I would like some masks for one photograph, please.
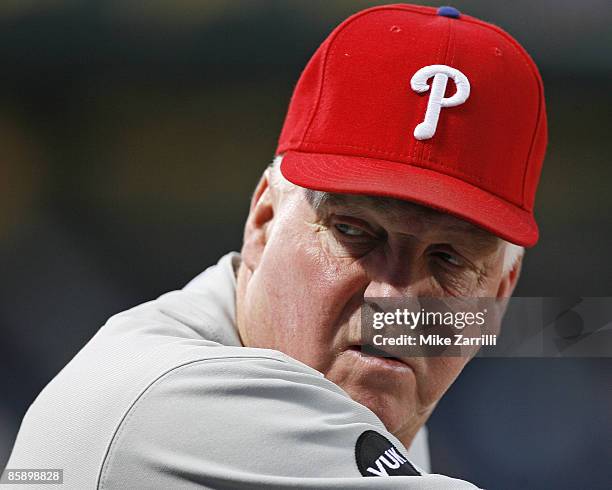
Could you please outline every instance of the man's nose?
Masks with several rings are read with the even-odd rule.
[[[405,296],[402,290],[388,283],[383,282],[371,281],[364,292],[364,304],[374,312],[383,312],[388,310],[391,306],[389,303],[396,301]]]
[[[399,287],[388,282],[375,281],[371,281],[364,292],[364,296],[365,300],[379,298],[402,298],[410,294],[405,287]]]
[[[387,311],[388,309],[401,304],[405,307],[413,307],[419,310],[419,297],[428,295],[424,290],[425,286],[424,281],[401,283],[383,280],[371,280],[364,292],[363,296],[364,302],[374,311]]]

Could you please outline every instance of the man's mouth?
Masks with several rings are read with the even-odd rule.
[[[404,370],[414,370],[413,367],[404,360],[376,347],[372,345],[352,345],[347,348],[352,354],[358,356],[363,362],[371,364],[374,366],[386,367]]]

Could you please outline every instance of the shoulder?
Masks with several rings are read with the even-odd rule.
[[[220,464],[260,472],[262,463],[266,458],[252,458],[252,454],[278,453],[275,471],[283,471],[281,462],[290,452],[294,454],[309,445],[300,443],[309,439],[309,434],[318,433],[318,443],[323,444],[325,438],[331,443],[344,433],[345,423],[359,423],[380,428],[380,422],[369,410],[353,401],[338,387],[310,368],[291,360],[279,352],[260,349],[237,348],[220,356],[197,360],[173,368],[156,379],[140,396],[126,414],[110,445],[101,476],[101,487],[104,483],[108,472],[118,461],[125,472],[132,465],[134,470],[142,468],[141,461],[156,447],[164,447],[169,459],[164,465],[180,467],[183,463],[182,457],[199,455],[202,467]]]
[[[395,487],[378,478],[367,485],[356,460],[357,442],[365,432],[377,432],[407,460],[405,447],[387,432],[378,418],[366,408],[350,399],[347,394],[316,371],[278,352],[262,349],[237,348],[235,353],[193,361],[176,367],[157,378],[132,405],[112,438],[99,477],[99,488],[152,486],[169,488],[189,486],[211,488],[287,488],[301,485],[313,488],[380,488],[429,488],[448,488],[443,486],[407,487],[398,480]],[[437,479],[429,475],[411,482],[415,484],[427,480],[431,483]]]

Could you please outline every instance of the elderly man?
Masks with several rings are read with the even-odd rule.
[[[466,482],[427,473],[409,456],[408,449],[445,391],[467,363],[468,357],[390,357],[366,355],[360,323],[361,306],[376,298],[510,297],[519,276],[523,246],[534,246],[538,234],[532,210],[546,144],[546,121],[541,80],[533,62],[515,40],[498,28],[459,13],[454,9],[392,5],[372,8],[350,17],[333,32],[312,57],[295,88],[273,165],[264,172],[252,197],[241,253],[228,254],[183,289],[114,316],[44,390],[25,416],[8,467],[57,470],[69,488],[411,488],[418,489],[475,488]]]

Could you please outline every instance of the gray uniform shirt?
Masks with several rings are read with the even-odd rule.
[[[61,468],[64,472],[64,489],[157,488],[275,489],[298,488],[355,489],[365,488],[448,489],[476,488],[470,484],[443,476],[428,474],[410,462],[408,452],[369,409],[351,399],[344,391],[315,370],[277,351],[242,347],[235,325],[235,271],[241,256],[231,252],[185,287],[112,317],[62,371],[42,391],[24,417],[7,468]],[[416,473],[421,476],[384,476]]]

